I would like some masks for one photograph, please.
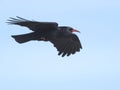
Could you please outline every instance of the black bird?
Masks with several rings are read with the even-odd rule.
[[[16,42],[20,43],[24,43],[32,40],[45,41],[49,41],[54,44],[54,47],[56,47],[59,53],[57,54],[60,55],[61,55],[61,53],[63,58],[66,54],[68,56],[72,54],[76,54],[75,53],[80,51],[81,48],[82,50],[82,46],[80,41],[76,35],[71,32],[79,32],[79,31],[72,28],[73,27],[63,26],[58,26],[58,23],[54,22],[41,22],[30,20],[25,19],[17,16],[17,18],[12,18],[11,16],[7,23],[12,24],[28,27],[28,28],[33,31],[31,32],[26,34],[18,35],[12,35],[12,36],[16,41]]]

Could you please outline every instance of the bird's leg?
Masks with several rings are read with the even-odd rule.
[[[45,37],[41,37],[40,40],[42,40],[46,41],[46,38]]]

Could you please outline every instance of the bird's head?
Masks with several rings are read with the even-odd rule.
[[[79,32],[80,34],[80,31],[72,28],[72,27],[63,26],[59,28],[63,29],[61,30],[65,30],[71,33],[75,32]]]

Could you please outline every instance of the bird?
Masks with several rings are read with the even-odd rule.
[[[11,37],[15,39],[15,41],[19,43],[20,44],[25,43],[29,41],[35,40],[40,41],[50,41],[57,50],[58,51],[58,55],[61,55],[62,57],[66,56],[70,56],[71,54],[75,54],[75,53],[80,51],[82,48],[81,42],[80,41],[78,37],[72,32],[79,32],[80,34],[80,31],[73,28],[69,26],[59,26],[57,22],[41,22],[34,20],[30,20],[22,18],[23,17],[16,16],[16,18],[10,17],[9,18],[7,21],[8,24],[13,25],[17,25],[26,27],[32,31],[30,32],[25,34],[17,35],[11,35]]]

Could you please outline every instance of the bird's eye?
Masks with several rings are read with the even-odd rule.
[[[73,30],[73,28],[68,29],[72,32]]]

